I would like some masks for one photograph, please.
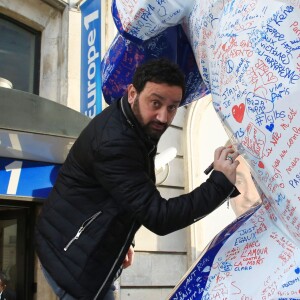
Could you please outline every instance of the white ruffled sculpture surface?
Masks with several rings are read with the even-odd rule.
[[[300,0],[294,0],[183,0],[114,0],[113,5],[113,13],[118,29],[125,38],[138,43],[158,35],[169,27],[181,24],[190,44],[199,70],[207,91],[211,93],[214,107],[230,138],[249,165],[263,201],[262,205],[247,213],[223,230],[213,241],[170,295],[170,299],[228,299],[232,300],[285,299],[300,299]]]

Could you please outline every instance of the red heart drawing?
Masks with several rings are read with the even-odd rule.
[[[258,167],[263,169],[264,168],[264,164],[260,161],[259,160]]]
[[[232,112],[233,116],[237,122],[241,123],[243,119],[245,110],[245,106],[242,102],[238,107],[238,105],[234,105],[232,108]]]

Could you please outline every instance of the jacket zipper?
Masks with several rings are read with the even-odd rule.
[[[121,107],[124,117],[125,115],[126,120],[131,127],[134,128],[134,124],[130,121],[126,113],[123,105],[123,101],[124,97],[122,97],[120,103],[121,101]]]
[[[83,222],[76,234],[68,243],[64,248],[64,251],[67,251],[70,246],[71,246],[74,241],[78,239],[84,230],[102,213],[102,211],[100,211],[91,216],[90,218]]]
[[[130,230],[123,245],[123,246],[120,251],[109,272],[107,276],[99,289],[97,293],[93,299],[93,300],[97,300],[98,297],[104,286],[107,282],[108,279],[112,273],[116,265],[119,260],[120,257],[124,250],[125,246],[126,245],[127,245],[128,240],[131,234],[135,224],[135,221],[132,225]]]
[[[152,148],[148,153],[149,158],[151,154],[155,149],[156,147],[154,144]]]

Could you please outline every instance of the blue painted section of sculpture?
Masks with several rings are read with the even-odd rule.
[[[204,96],[210,93],[204,84],[199,72],[191,47],[183,30],[181,25],[176,25],[168,28],[156,36],[138,44],[131,41],[127,40],[120,34],[116,36],[111,46],[102,61],[102,76],[103,80],[102,89],[105,101],[109,104],[115,100],[121,98],[126,90],[127,86],[132,82],[133,73],[137,65],[145,61],[159,57],[166,57],[180,65],[186,76],[186,96],[182,105]]]
[[[190,45],[202,79],[197,96],[188,98],[187,103],[210,91],[215,110],[227,131],[232,143],[249,164],[263,202],[257,209],[243,216],[220,233],[182,279],[169,297],[174,300],[185,299],[240,299],[300,299],[300,116],[299,112],[300,90],[300,0],[205,0],[201,1],[195,0],[114,0],[113,13],[120,35],[124,36],[123,45],[117,48],[114,43],[104,61],[104,94],[113,90],[108,84],[116,78],[114,74],[126,69],[127,63],[131,66],[127,78],[136,66],[127,57],[127,44],[135,43],[136,48],[153,40],[152,48],[143,49],[139,52],[133,51],[140,56],[147,56],[148,51],[155,48],[155,38],[162,34],[171,27],[180,25],[184,32]],[[118,62],[115,48],[123,58]]]

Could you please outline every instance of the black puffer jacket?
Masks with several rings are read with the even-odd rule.
[[[42,265],[60,286],[77,299],[102,299],[121,265],[137,230],[143,225],[156,234],[164,235],[185,227],[214,210],[234,191],[234,187],[222,173],[214,171],[206,182],[188,194],[166,200],[162,198],[155,185],[154,158],[156,151],[156,144],[143,133],[134,116],[128,103],[127,98],[123,98],[106,109],[92,120],[77,139],[60,171],[57,181],[39,216],[36,228],[36,249]]]

